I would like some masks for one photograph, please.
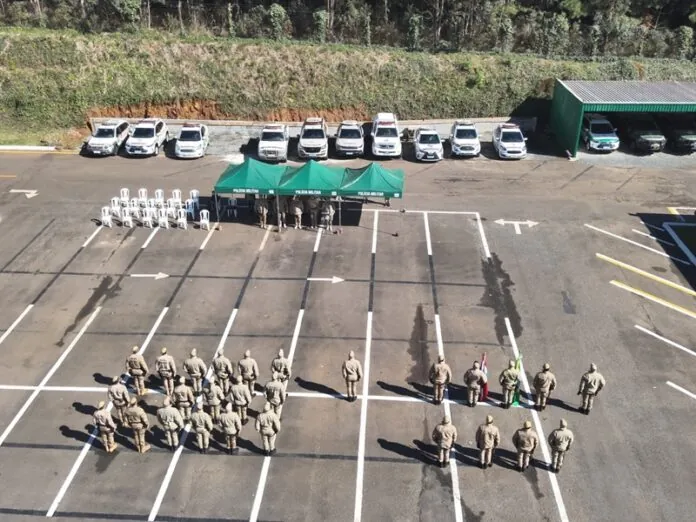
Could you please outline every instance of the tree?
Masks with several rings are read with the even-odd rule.
[[[420,50],[420,41],[422,29],[422,16],[414,14],[410,16],[408,22],[407,43],[407,47],[409,51],[416,51]]]
[[[313,36],[315,41],[322,43],[326,42],[327,30],[327,12],[323,9],[321,9],[313,12]]]
[[[285,27],[288,20],[287,14],[284,8],[279,4],[275,3],[270,6],[268,13],[270,24],[271,38],[275,40],[282,40],[285,36]]]
[[[694,33],[692,28],[688,26],[679,26],[674,33],[674,45],[676,57],[680,59],[687,59],[691,57],[694,40]]]

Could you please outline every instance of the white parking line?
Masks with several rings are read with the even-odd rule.
[[[103,229],[102,225],[98,226],[95,230],[83,244],[82,247],[83,248],[87,247],[98,233]]]
[[[687,390],[682,387],[675,384],[670,381],[667,381],[666,384],[680,392],[690,397],[691,398],[696,400],[696,394],[693,393]]]
[[[676,247],[676,244],[669,241],[663,240],[656,237],[648,233],[634,229],[632,229],[633,232],[638,234],[649,238],[652,239],[657,242],[667,245],[671,246]]]
[[[662,252],[647,246],[626,238],[599,228],[589,224],[585,224],[585,228],[586,227],[609,236],[623,241],[633,245],[644,249],[657,254],[671,259],[680,263],[690,265],[689,261],[674,257]]]
[[[477,223],[483,246],[486,258],[490,259],[491,255],[486,237],[483,226],[480,214],[476,212]]]
[[[0,345],[10,335],[15,328],[23,319],[26,315],[34,306],[33,304],[29,304],[20,315],[0,337]]]
[[[551,483],[552,489],[559,513],[562,522],[568,522],[569,520],[556,475],[547,469]],[[551,457],[538,413],[535,409],[531,409],[531,411],[544,459],[547,464],[551,464]],[[519,358],[520,354],[509,318],[505,317],[505,323],[508,335],[513,351],[515,357]],[[531,395],[531,391],[523,365],[521,362],[519,374],[523,389],[529,395]]]
[[[199,248],[202,252],[206,246],[212,235],[217,228],[219,224],[220,223],[216,222],[211,227],[203,242]]]
[[[143,249],[147,248],[147,247],[154,237],[158,232],[160,229],[160,227],[155,227],[153,229],[148,237],[141,247]]]
[[[649,335],[670,345],[680,350],[681,350],[690,355],[696,357],[696,352],[693,351],[681,345],[662,336],[655,333],[650,330],[639,325],[634,325],[636,329],[637,329]]]

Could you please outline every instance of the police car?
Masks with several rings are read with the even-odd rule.
[[[131,134],[126,144],[126,153],[131,156],[148,156],[152,155],[157,156],[161,150],[169,140],[169,132],[166,123],[162,120],[158,118],[143,119],[133,127]]]
[[[128,138],[130,125],[124,120],[109,120],[97,126],[95,133],[85,142],[84,151],[89,154],[99,156],[116,155],[121,147]]]
[[[198,123],[185,123],[182,127],[176,140],[175,155],[178,158],[200,158],[205,155],[209,142],[209,131],[206,125]]]

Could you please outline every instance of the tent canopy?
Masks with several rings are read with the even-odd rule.
[[[340,195],[340,191],[344,168],[334,168],[323,165],[313,160],[309,160],[306,164],[298,168],[288,168],[282,178],[279,185],[278,193],[282,195],[304,195],[327,196],[335,196]]]
[[[217,194],[243,193],[256,194],[276,194],[282,177],[286,169],[284,166],[271,165],[249,158],[239,165],[230,165],[222,174],[215,185],[214,189]]]
[[[364,197],[373,196],[378,197],[401,198],[403,193],[404,177],[403,171],[399,169],[389,170],[376,163],[372,163],[365,167],[357,169],[345,169],[343,180],[340,190],[340,194],[346,196],[359,196]]]

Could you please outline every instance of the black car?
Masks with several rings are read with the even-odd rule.
[[[627,143],[631,149],[636,152],[642,152],[651,153],[663,151],[667,140],[651,115],[643,114],[625,114],[620,117],[618,124],[619,131],[622,136],[622,142]]]
[[[658,121],[664,134],[667,139],[667,143],[671,150],[680,153],[691,153],[696,151],[696,122],[691,115],[680,114],[672,114],[668,115],[662,115],[658,117]]]

